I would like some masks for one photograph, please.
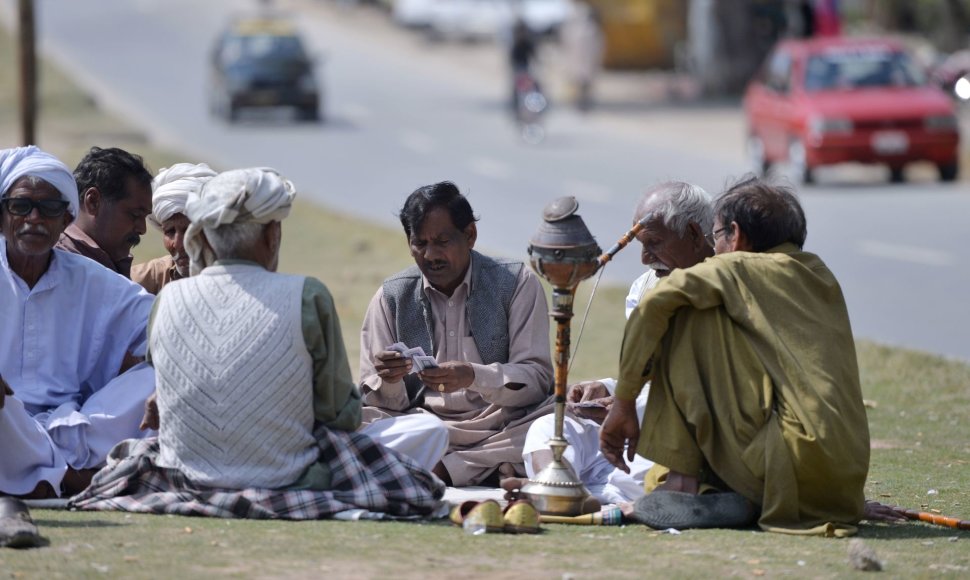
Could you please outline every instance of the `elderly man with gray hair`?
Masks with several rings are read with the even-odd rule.
[[[680,181],[667,181],[649,188],[642,196],[634,212],[633,223],[645,220],[636,238],[642,245],[641,261],[649,269],[633,283],[626,299],[626,317],[635,309],[642,295],[675,269],[689,267],[713,255],[713,249],[705,239],[705,233],[711,230],[713,222],[713,201],[701,187]],[[599,447],[600,426],[614,400],[615,379],[606,378],[572,385],[567,394],[569,413],[564,424],[564,434],[569,443],[565,456],[596,499],[604,503],[622,503],[633,502],[644,494],[644,478],[658,480],[664,471],[658,465],[648,478],[647,473],[655,466],[653,462],[639,456],[628,462],[629,472],[615,468],[603,455]],[[547,444],[553,433],[553,416],[538,418],[530,427],[523,450],[523,456],[529,477],[542,470],[553,459]],[[648,391],[646,387],[636,402],[638,414],[643,417]],[[524,484],[524,479],[503,481],[503,487],[512,491]]]
[[[276,273],[284,219],[296,194],[293,184],[272,170],[255,168],[224,172],[189,194],[184,211],[190,222],[185,238],[192,277],[170,282],[156,300],[150,328],[149,360],[157,372],[158,439],[128,441],[115,448],[106,467],[74,502],[79,509],[104,509],[226,517],[315,519],[358,508],[400,516],[427,515],[438,509],[445,485],[410,459],[355,431],[361,422],[361,397],[351,377],[335,307],[327,287],[314,278]]]
[[[143,286],[149,293],[156,294],[169,282],[189,276],[189,257],[184,246],[184,237],[189,225],[189,220],[185,213],[185,206],[190,192],[198,192],[205,183],[218,174],[206,164],[179,163],[170,167],[161,169],[152,181],[152,214],[148,216],[148,222],[162,232],[164,246],[169,255],[154,259],[148,262],[131,266],[131,280]]]

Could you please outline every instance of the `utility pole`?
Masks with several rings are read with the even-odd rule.
[[[21,140],[23,145],[35,144],[35,135],[37,104],[37,88],[34,10],[33,0],[19,0],[19,36],[20,70],[20,92]]]

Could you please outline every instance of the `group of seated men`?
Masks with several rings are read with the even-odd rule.
[[[543,443],[552,430],[552,369],[546,299],[538,279],[523,262],[488,257],[474,250],[478,221],[468,201],[450,181],[418,188],[405,199],[400,218],[415,266],[387,278],[370,301],[361,332],[359,384],[352,379],[333,297],[316,278],[276,273],[283,227],[296,193],[294,185],[272,169],[254,168],[217,173],[203,164],[176,164],[152,177],[139,157],[119,149],[93,148],[72,173],[61,161],[33,146],[0,151],[0,321],[0,494],[34,498],[65,496],[78,508],[245,517],[320,518],[356,507],[397,516],[437,515],[445,486],[505,485],[512,490],[552,460]],[[863,493],[869,458],[868,430],[847,311],[838,283],[818,257],[803,251],[807,225],[797,198],[784,188],[751,178],[730,188],[716,202],[694,184],[667,181],[648,190],[634,210],[646,273],[631,287],[618,378],[580,383],[570,388],[566,458],[601,502],[637,502],[630,515],[653,526],[759,526],[778,531],[846,533],[868,512]],[[146,231],[146,220],[161,230],[168,256],[132,267],[131,249]],[[397,346],[420,347],[436,364],[418,364]]]

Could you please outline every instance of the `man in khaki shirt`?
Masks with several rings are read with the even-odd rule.
[[[473,251],[477,232],[473,210],[454,184],[443,182],[420,188],[408,197],[400,216],[416,266],[387,279],[371,301],[362,327],[360,370],[365,407],[365,422],[382,417],[426,412],[443,419],[449,430],[449,450],[434,472],[451,485],[497,484],[497,476],[525,476],[521,453],[528,426],[534,418],[551,411],[550,396],[553,382],[547,306],[542,287],[535,275],[522,263],[493,259]],[[397,342],[422,349],[436,360],[438,366],[413,373],[412,360],[387,348]]]
[[[804,534],[849,535],[866,511],[863,490],[869,463],[869,436],[848,312],[838,282],[820,258],[801,249],[806,236],[805,217],[796,197],[787,190],[752,178],[731,188],[716,202],[714,226],[709,238],[717,255],[695,266],[677,270],[644,295],[625,328],[616,399],[601,429],[601,449],[610,462],[625,471],[624,454],[638,453],[671,469],[664,485],[636,502],[637,518],[654,527],[731,527],[746,524],[760,509],[759,525],[766,530]],[[633,402],[646,381],[652,380],[642,429]],[[702,482],[730,489],[732,493],[698,495]]]

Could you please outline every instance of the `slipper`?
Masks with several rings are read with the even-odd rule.
[[[503,513],[504,527],[504,531],[508,533],[540,533],[540,518],[539,513],[532,503],[526,500],[515,500],[507,505]]]
[[[36,526],[31,519],[28,508],[21,500],[10,497],[0,497],[0,547],[21,548],[27,548],[46,545],[46,540],[40,535]]]
[[[489,533],[502,533],[505,527],[501,507],[495,500],[490,499],[483,501],[465,501],[454,508],[450,515],[450,519],[455,525],[483,528]]]
[[[721,528],[744,527],[753,524],[758,514],[755,506],[743,496],[735,492],[715,493],[699,495],[672,491],[656,490],[638,499],[634,505],[633,519],[656,529]]]

